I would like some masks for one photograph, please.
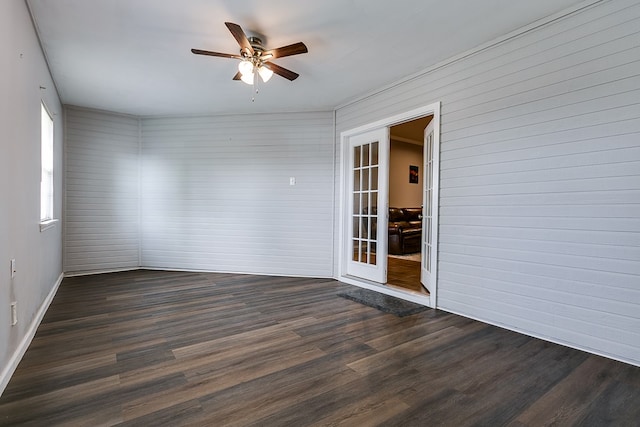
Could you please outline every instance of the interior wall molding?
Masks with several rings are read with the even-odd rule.
[[[51,290],[39,308],[20,343],[11,357],[8,363],[2,370],[0,374],[0,395],[3,393],[18,365],[30,345],[43,318],[55,296],[64,277],[64,273],[61,273]]]

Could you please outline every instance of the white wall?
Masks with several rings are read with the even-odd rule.
[[[489,46],[338,109],[336,116],[338,133],[440,100],[442,105],[440,222],[438,304],[440,308],[544,338],[640,365],[640,103],[640,4],[635,0],[612,0],[528,29]]]
[[[205,270],[268,274],[332,277],[333,183],[333,113],[295,113],[209,117],[144,119],[142,123],[142,265],[149,267]],[[296,177],[296,186],[289,186],[290,177]]]
[[[60,219],[62,211],[62,148],[63,144],[62,109],[41,50],[26,6],[23,1],[1,1],[0,6],[0,190],[1,197],[0,206],[0,392],[4,389],[23,352],[29,343],[45,307],[47,299],[58,284],[62,271],[61,222],[41,233],[39,226],[40,210],[40,135],[41,101],[44,101],[54,116],[54,216]],[[10,301],[17,301],[18,325],[10,326]],[[16,258],[17,276],[11,280],[10,261]]]
[[[422,189],[423,169],[423,147],[419,145],[398,141],[391,140],[389,173],[389,207],[421,207],[423,195]],[[419,166],[419,180],[418,184],[409,182],[409,165]]]
[[[65,201],[66,205],[64,247],[64,273],[72,274],[80,272],[105,271],[138,267],[140,242],[139,231],[139,171],[140,127],[138,118],[109,113],[65,106],[66,136],[65,188]]]

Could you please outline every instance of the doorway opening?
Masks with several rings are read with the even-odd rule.
[[[423,213],[423,181],[429,172],[424,169],[424,132],[433,118],[433,114],[389,127],[390,150],[389,161],[389,204],[387,278],[386,284],[408,291],[429,295],[428,291],[421,282],[421,257],[423,237],[422,221]]]
[[[436,308],[437,304],[437,273],[439,149],[440,103],[431,104],[362,126],[341,133],[340,180],[340,207],[338,261],[338,279],[344,282]],[[394,236],[389,230],[390,215],[389,188],[391,129],[402,130],[402,125],[410,122],[418,128],[429,120],[423,131],[423,156],[402,173],[408,184],[417,185],[423,195],[421,204],[416,198],[410,201],[411,207],[401,206],[403,213],[410,215],[409,222],[422,223],[414,233],[402,233],[403,241],[393,243]],[[414,291],[393,285],[399,281],[393,277],[394,271],[405,280],[416,271],[411,268],[411,273],[394,269],[395,259],[391,261],[391,281],[388,280],[390,241],[394,244],[404,245],[402,251],[420,256],[419,281],[426,290]],[[401,140],[406,137],[396,134],[395,140]],[[410,278],[412,285],[416,281]]]

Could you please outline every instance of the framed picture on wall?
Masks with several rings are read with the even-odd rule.
[[[410,165],[409,168],[409,183],[416,184],[420,183],[419,182],[419,170],[418,166]]]

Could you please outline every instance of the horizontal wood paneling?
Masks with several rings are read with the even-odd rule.
[[[65,269],[70,272],[126,268],[140,265],[153,268],[187,269],[315,276],[332,276],[333,116],[329,113],[139,119],[69,107],[67,135]],[[297,186],[289,186],[289,177],[296,177]]]
[[[301,113],[206,117],[144,119],[142,123],[143,144],[142,149],[142,263],[149,267],[328,277],[332,276],[333,184],[333,115],[329,113]],[[296,177],[296,186],[289,186],[289,177]]]
[[[66,112],[65,199],[64,268],[67,273],[139,267],[139,119],[114,114],[67,107]]]
[[[437,101],[441,101],[440,227],[438,304],[441,308],[634,363],[640,363],[640,157],[640,3],[630,0],[604,1],[511,38],[338,109],[335,134]]]

